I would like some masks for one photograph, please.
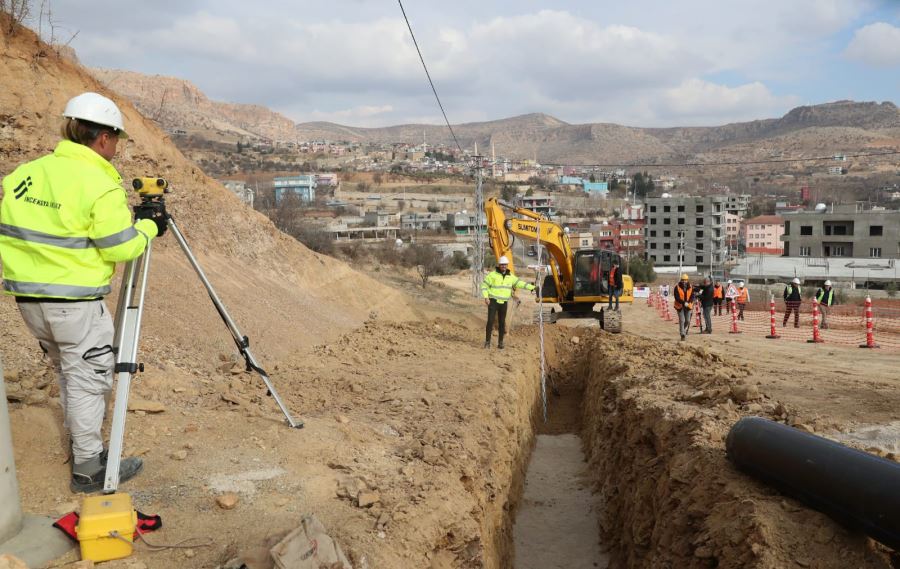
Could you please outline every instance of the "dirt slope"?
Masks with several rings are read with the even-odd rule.
[[[267,219],[247,207],[185,159],[153,122],[141,116],[129,102],[112,96],[123,110],[130,139],[113,162],[128,184],[135,175],[165,176],[175,189],[168,201],[170,210],[244,334],[250,335],[259,356],[279,357],[292,350],[333,337],[363,322],[373,311],[381,317],[403,318],[410,315],[400,295],[333,259],[315,254],[275,229]],[[51,151],[58,140],[61,111],[69,98],[88,89],[110,94],[79,65],[62,59],[26,29],[11,39],[0,35],[0,76],[4,77],[0,98],[0,173],[7,174],[18,164]],[[187,369],[213,367],[217,353],[232,350],[231,342],[203,290],[172,236],[166,235],[154,249],[150,293],[147,300],[145,339],[171,347],[170,359]],[[4,340],[2,351],[8,368],[15,369],[34,361],[33,341],[24,330],[10,298],[0,301]]]

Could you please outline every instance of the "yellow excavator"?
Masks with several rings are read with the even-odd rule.
[[[546,249],[550,257],[549,268],[541,287],[542,300],[544,304],[560,304],[561,312],[554,307],[541,307],[547,321],[554,322],[562,318],[596,318],[602,328],[612,333],[620,333],[622,329],[621,313],[604,307],[598,312],[594,311],[594,304],[609,302],[608,275],[614,261],[618,261],[621,268],[621,258],[616,252],[598,249],[571,249],[568,236],[562,227],[545,216],[532,210],[515,206],[496,198],[489,198],[485,204],[486,223],[491,246],[496,258],[506,255],[510,260],[510,270],[514,272],[514,258],[512,253],[513,235],[535,242]],[[620,303],[633,303],[633,279],[628,275],[622,274],[623,288]],[[507,217],[504,210],[509,210],[523,218]]]

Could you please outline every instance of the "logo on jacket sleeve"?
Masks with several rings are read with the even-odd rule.
[[[30,175],[20,182],[20,183],[13,191],[14,195],[17,200],[25,195],[32,185],[32,180]]]

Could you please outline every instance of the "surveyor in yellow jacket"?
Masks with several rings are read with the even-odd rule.
[[[508,304],[512,296],[514,289],[521,288],[531,291],[535,290],[535,286],[520,279],[509,271],[509,262],[507,256],[501,256],[496,269],[484,277],[481,287],[483,299],[488,308],[486,331],[485,348],[490,348],[493,325],[496,315],[498,322],[498,349],[504,349],[505,322]]]
[[[126,138],[120,111],[112,101],[96,93],[84,93],[69,100],[64,112],[63,138],[51,154],[22,165],[3,179],[3,199],[0,205],[0,257],[3,267],[3,287],[6,294],[12,295],[27,326],[57,369],[64,423],[72,444],[73,470],[70,488],[75,492],[95,492],[103,487],[106,459],[101,432],[106,403],[114,375],[113,323],[102,297],[108,294],[116,263],[139,257],[151,239],[165,232],[167,215],[163,206],[135,207],[136,224],[132,220],[120,175],[109,162],[116,154],[118,141]],[[143,467],[141,459],[129,457],[120,463],[121,482],[135,476]]]

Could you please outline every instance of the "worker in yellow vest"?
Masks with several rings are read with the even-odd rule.
[[[121,177],[109,161],[116,155],[118,142],[127,138],[119,108],[110,100],[96,93],[84,93],[69,100],[64,112],[63,138],[51,154],[22,165],[3,179],[4,198],[0,207],[0,256],[3,266],[4,293],[15,296],[23,320],[57,370],[64,424],[71,440],[73,467],[70,487],[73,492],[95,492],[103,487],[106,459],[101,432],[107,396],[112,388],[115,358],[113,321],[102,298],[109,293],[116,263],[133,259],[142,254],[150,240],[166,231],[168,216],[163,206],[137,207],[133,224]],[[120,481],[128,480],[141,471],[143,464],[140,458],[127,458],[120,463]]]
[[[830,309],[836,302],[834,291],[830,280],[825,280],[823,287],[817,290],[815,296],[816,299],[819,304],[820,322],[820,329],[828,329],[827,315]]]
[[[488,309],[484,348],[490,348],[491,338],[495,319],[498,320],[498,349],[504,349],[504,339],[506,328],[506,316],[508,305],[513,293],[514,289],[521,288],[531,291],[535,291],[535,286],[520,279],[509,271],[509,259],[505,256],[501,256],[495,270],[485,276],[481,286],[484,302]]]

